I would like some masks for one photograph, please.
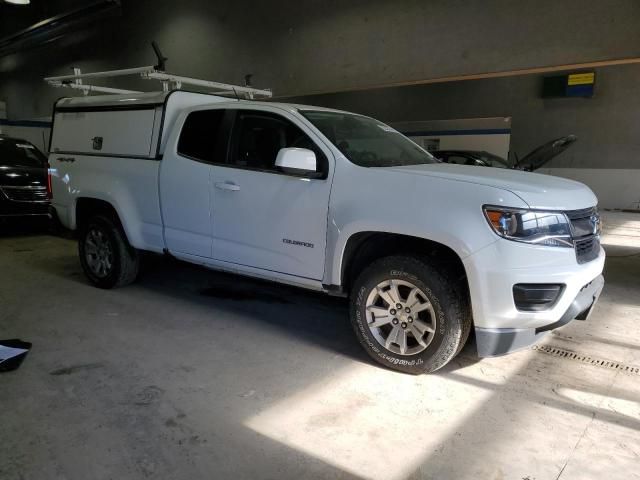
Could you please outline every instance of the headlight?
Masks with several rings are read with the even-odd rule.
[[[570,223],[564,213],[558,212],[549,212],[489,206],[483,207],[485,216],[493,230],[502,237],[511,240],[547,246],[569,247],[573,248]]]

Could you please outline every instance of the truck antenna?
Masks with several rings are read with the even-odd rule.
[[[168,58],[163,56],[161,51],[160,48],[155,40],[151,43],[156,56],[158,61],[158,65],[155,65],[155,69],[164,72],[166,69],[166,62]]]

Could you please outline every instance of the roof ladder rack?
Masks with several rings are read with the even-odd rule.
[[[80,68],[74,68],[74,74],[50,77],[44,79],[48,84],[54,87],[65,87],[80,90],[86,95],[93,92],[112,94],[130,94],[143,92],[86,84],[82,80],[132,76],[137,76],[146,80],[155,80],[161,82],[163,91],[168,91],[174,89],[181,89],[185,86],[190,86],[203,88],[216,95],[232,95],[236,97],[242,96],[252,99],[258,97],[272,98],[272,91],[268,89],[258,89],[247,85],[241,86],[182,76],[176,75],[159,70],[156,66],[145,66],[133,68],[87,73],[81,73]]]

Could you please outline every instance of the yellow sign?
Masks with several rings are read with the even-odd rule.
[[[575,85],[587,85],[594,84],[594,80],[595,74],[593,71],[588,73],[570,74],[568,77],[568,86]]]

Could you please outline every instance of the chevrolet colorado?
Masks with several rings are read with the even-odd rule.
[[[390,368],[414,374],[431,372],[445,365],[460,351],[473,328],[479,356],[497,356],[531,345],[551,330],[589,314],[602,289],[605,254],[600,245],[597,199],[589,188],[577,182],[527,172],[445,164],[390,127],[374,119],[352,113],[302,105],[238,100],[183,91],[63,98],[55,104],[49,163],[53,194],[52,203],[62,224],[78,232],[80,262],[89,281],[99,288],[119,287],[134,281],[138,271],[140,250],[161,253],[216,269],[350,297],[350,318],[357,338],[373,359]]]

